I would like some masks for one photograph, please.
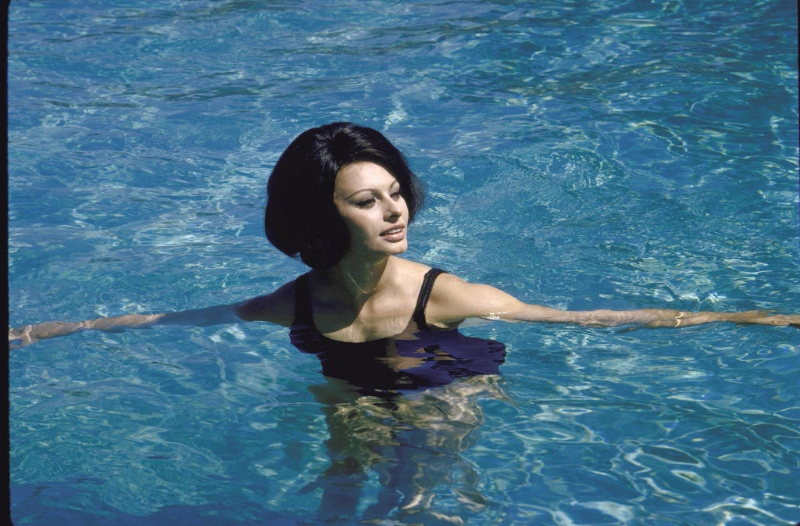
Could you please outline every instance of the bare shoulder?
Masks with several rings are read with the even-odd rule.
[[[394,258],[393,262],[394,270],[392,273],[392,288],[398,294],[404,296],[408,296],[414,301],[426,274],[432,268],[428,266],[417,262],[400,258]]]
[[[290,326],[294,318],[295,292],[295,281],[293,280],[283,285],[272,293],[246,300],[237,306],[237,314],[242,320],[249,321],[264,321],[278,324],[284,326]]]
[[[443,273],[437,277],[432,290],[431,301],[438,303],[448,304],[469,302],[470,298],[474,298],[477,295],[495,290],[494,288],[486,285],[470,283],[455,275],[448,273]]]
[[[490,285],[470,283],[452,274],[442,274],[437,279],[433,287],[427,311],[427,315],[430,320],[445,324],[451,324],[460,322],[468,318],[506,318],[510,312],[520,309],[521,302],[512,296]]]

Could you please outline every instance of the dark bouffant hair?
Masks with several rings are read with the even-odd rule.
[[[308,130],[299,135],[282,154],[272,172],[267,185],[267,202],[265,216],[265,233],[270,242],[284,253],[292,257],[298,254],[304,263],[314,269],[327,269],[336,264],[347,251],[350,241],[346,226],[333,202],[334,185],[337,174],[347,164],[365,161],[380,165],[398,180],[401,193],[408,206],[410,223],[422,205],[424,196],[421,182],[409,168],[404,155],[378,131],[346,122],[337,122]]]

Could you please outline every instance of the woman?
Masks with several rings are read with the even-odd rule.
[[[286,255],[299,256],[312,270],[300,279],[300,286],[308,289],[313,326],[325,339],[340,342],[364,342],[417,333],[419,329],[438,330],[454,329],[467,318],[483,318],[515,321],[568,323],[593,326],[612,326],[631,324],[648,327],[683,327],[713,322],[786,326],[800,326],[800,315],[770,315],[762,311],[734,312],[692,312],[658,309],[619,311],[564,311],[525,303],[488,285],[471,284],[449,274],[436,275],[428,266],[397,257],[408,249],[407,229],[423,202],[422,185],[408,167],[403,155],[378,131],[348,123],[334,123],[306,131],[294,140],[280,158],[269,180],[265,224],[267,238]],[[265,321],[290,327],[295,320],[297,281],[290,281],[274,292],[235,304],[174,313],[146,315],[134,314],[73,323],[49,322],[9,330],[9,342],[14,348],[41,340],[87,330],[115,331],[161,325],[208,325],[246,321]],[[426,275],[430,289],[421,320],[413,317]]]
[[[343,342],[367,342],[415,332],[421,328],[452,329],[468,318],[484,318],[517,321],[569,323],[594,326],[639,325],[647,327],[685,327],[713,322],[800,326],[799,315],[770,315],[762,311],[739,312],[690,312],[659,309],[620,311],[563,311],[525,303],[493,287],[467,283],[447,273],[431,278],[430,267],[398,257],[408,246],[407,229],[423,202],[422,185],[408,167],[402,154],[378,131],[348,123],[335,123],[306,131],[296,138],[281,156],[269,180],[265,224],[267,237],[281,252],[301,258],[312,270],[302,279],[307,282],[314,327],[328,340]],[[145,315],[135,314],[70,323],[52,322],[9,329],[9,341],[13,348],[86,330],[115,331],[164,325],[209,325],[247,321],[265,321],[291,327],[295,317],[295,295],[298,283],[292,280],[274,292],[236,304],[173,313]],[[422,321],[412,319],[426,274],[432,285]]]
[[[174,313],[103,318],[76,323],[51,322],[9,330],[9,344],[16,347],[85,330],[115,331],[164,325],[208,325],[246,321],[265,321],[289,327],[293,345],[320,358],[325,381],[309,388],[323,408],[330,436],[326,443],[331,462],[328,470],[308,489],[323,488],[319,517],[326,520],[355,515],[367,467],[379,473],[382,487],[376,502],[364,511],[364,519],[381,519],[395,510],[401,515],[431,514],[431,524],[445,516],[430,507],[434,488],[443,483],[453,484],[453,469],[461,473],[465,482],[458,499],[474,512],[487,504],[478,490],[478,475],[459,453],[473,444],[482,419],[479,397],[503,398],[496,375],[506,353],[501,343],[462,336],[456,328],[468,317],[605,326],[681,327],[712,322],[800,326],[800,315],[770,315],[756,311],[739,313],[689,312],[655,309],[646,310],[573,312],[526,304],[493,287],[468,283],[442,271],[399,257],[408,247],[407,229],[423,202],[422,188],[401,154],[380,132],[348,123],[335,123],[306,131],[293,141],[278,161],[269,180],[265,224],[267,238],[286,255],[300,257],[312,270],[269,294],[234,304]],[[448,386],[432,395],[415,396],[430,387]]]

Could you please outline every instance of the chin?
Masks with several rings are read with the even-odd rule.
[[[401,254],[406,252],[408,248],[408,244],[405,242],[401,242],[403,243],[397,243],[394,247],[393,245],[392,250],[389,251],[390,254]]]

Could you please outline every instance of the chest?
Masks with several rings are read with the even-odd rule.
[[[415,302],[401,296],[387,296],[389,297],[371,298],[359,306],[350,306],[339,303],[311,302],[311,319],[315,328],[325,337],[336,341],[353,342],[362,342],[380,339],[402,337],[407,333],[412,335],[417,330],[412,321],[415,306]]]

